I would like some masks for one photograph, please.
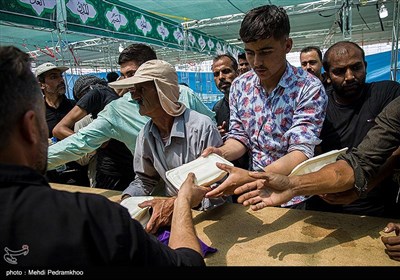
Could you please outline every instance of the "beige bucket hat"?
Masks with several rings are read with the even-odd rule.
[[[178,101],[179,97],[179,89],[177,73],[174,67],[166,61],[160,60],[151,60],[142,64],[137,70],[134,76],[107,84],[112,88],[119,89],[130,88],[137,84],[149,81],[153,81],[155,83],[161,105],[166,113],[172,116],[179,116],[185,111],[186,107]]]

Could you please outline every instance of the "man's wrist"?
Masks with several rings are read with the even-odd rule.
[[[365,198],[367,196],[368,190],[368,186],[367,188],[368,184],[366,182],[365,184],[360,186],[356,184],[354,184],[354,188],[356,192],[358,197],[361,198]]]

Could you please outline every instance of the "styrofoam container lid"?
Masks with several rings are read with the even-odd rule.
[[[227,173],[216,166],[217,162],[226,164],[231,166],[235,166],[231,162],[214,153],[213,153],[205,157],[200,157],[188,163],[182,165],[176,168],[170,170],[166,172],[166,177],[173,186],[179,189],[187,177],[190,172],[194,173],[196,177],[196,185],[208,186],[222,179]]]
[[[348,148],[347,147],[339,150],[333,150],[317,156],[309,159],[301,163],[295,167],[292,171],[290,175],[300,175],[317,171],[326,165],[335,162],[337,158],[340,154],[345,154]]]
[[[132,218],[137,220],[141,223],[143,227],[145,227],[151,216],[150,211],[150,207],[142,208],[138,206],[139,204],[145,201],[154,199],[154,197],[152,196],[132,196],[121,201],[121,205],[128,209],[128,211]]]

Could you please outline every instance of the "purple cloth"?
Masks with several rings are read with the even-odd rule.
[[[207,245],[199,239],[198,239],[200,243],[203,256],[205,256],[209,253],[213,253],[217,252],[217,249],[209,246]],[[171,233],[167,230],[163,230],[158,236],[157,239],[161,242],[166,245],[168,245],[170,234]]]

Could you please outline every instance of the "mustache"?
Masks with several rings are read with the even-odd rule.
[[[343,87],[346,88],[347,87],[360,86],[360,83],[356,81],[353,82],[344,84]]]
[[[267,70],[267,68],[262,66],[263,67],[256,67],[252,68],[256,71],[261,70]]]
[[[230,82],[221,81],[218,83],[218,87],[222,87],[224,85],[228,85],[230,88],[231,84]]]

